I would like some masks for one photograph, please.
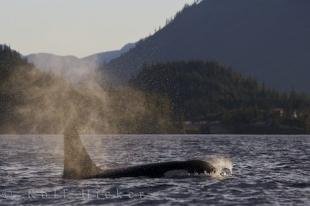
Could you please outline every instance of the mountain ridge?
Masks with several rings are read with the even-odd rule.
[[[275,89],[288,90],[294,89],[308,93],[310,89],[307,78],[310,74],[310,63],[308,59],[310,55],[310,28],[309,15],[310,2],[302,0],[297,2],[292,0],[255,0],[251,1],[243,0],[205,0],[184,8],[168,25],[153,35],[142,40],[131,50],[120,57],[113,60],[102,69],[115,79],[127,80],[139,72],[143,64],[184,60],[202,60],[217,61],[230,66],[237,71],[253,77]]]
[[[33,64],[38,68],[44,71],[53,73],[57,75],[66,77],[68,79],[79,79],[91,71],[97,69],[101,65],[110,61],[115,58],[120,56],[134,47],[135,43],[130,43],[132,44],[127,44],[119,50],[110,51],[98,53],[96,54],[81,58],[71,55],[59,55],[48,53],[36,53],[25,56],[29,63]]]
[[[119,57],[123,54],[127,52],[131,49],[135,47],[135,43],[128,43],[119,50],[115,50],[103,52],[98,53],[84,57],[81,59],[88,61],[96,61],[98,65],[101,65],[105,63],[109,63],[112,60]]]

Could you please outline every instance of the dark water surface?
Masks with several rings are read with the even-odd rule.
[[[115,167],[154,162],[178,160],[198,159],[206,159],[210,155],[223,155],[231,157],[233,164],[233,177],[223,180],[219,180],[209,177],[199,177],[183,179],[159,179],[137,178],[109,179],[99,179],[78,181],[72,180],[65,180],[61,178],[63,162],[63,141],[61,136],[0,136],[0,205],[18,205],[22,204],[37,205],[47,204],[52,205],[84,204],[137,205],[266,205],[310,205],[310,136],[236,136],[188,135],[135,135],[119,136],[88,136],[83,138],[90,154],[97,164],[106,167]]]

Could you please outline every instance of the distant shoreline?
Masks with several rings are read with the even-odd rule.
[[[116,134],[80,134],[83,136],[123,136],[152,136],[156,135],[161,136],[169,136],[167,135],[174,136],[186,136],[190,135],[201,136],[267,136],[271,135],[276,136],[310,136],[310,134],[271,134],[273,133],[267,134],[259,134],[249,133],[245,134],[239,133],[241,134],[235,133],[224,133],[220,134],[220,133],[215,134],[199,133],[160,133],[146,134],[148,133],[142,134],[143,133],[137,134],[118,134],[114,133]],[[1,137],[12,136],[44,136],[44,137],[48,136],[52,137],[54,136],[56,137],[63,136],[63,134],[0,134],[0,139]]]

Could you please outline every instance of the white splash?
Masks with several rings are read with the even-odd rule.
[[[211,165],[215,167],[216,171],[215,172],[210,174],[211,176],[212,177],[218,179],[223,179],[232,175],[233,164],[231,158],[223,156],[215,155],[214,156],[210,156],[208,159],[208,161]]]

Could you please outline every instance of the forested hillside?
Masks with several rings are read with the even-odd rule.
[[[17,52],[6,46],[0,46],[0,134],[6,133],[33,134],[31,133],[50,134],[61,134],[68,123],[74,121],[80,128],[81,132],[98,133],[162,133],[177,132],[174,128],[171,119],[171,110],[168,99],[163,98],[157,98],[156,96],[143,93],[140,91],[129,88],[115,88],[101,87],[96,79],[90,78],[75,84],[50,72],[44,72],[30,64]],[[161,107],[161,111],[157,110]]]
[[[125,87],[111,87],[103,86],[93,79],[89,79],[76,85],[64,79],[49,73],[43,72],[27,62],[20,54],[6,46],[0,46],[0,133],[19,133],[23,134],[36,133],[61,133],[69,121],[75,121],[83,128],[98,133],[227,133],[283,133],[288,134],[305,133],[310,131],[310,117],[309,113],[310,103],[309,96],[293,91],[284,93],[270,89],[251,78],[246,77],[217,62],[185,61],[144,65],[142,71],[130,81],[130,85]]]
[[[275,127],[275,129],[285,125],[298,130],[304,130],[306,126],[306,118],[309,122],[308,114],[310,106],[310,101],[309,96],[299,93],[293,91],[285,93],[278,92],[267,87],[251,78],[247,78],[216,62],[212,62],[190,61],[191,62],[174,62],[162,64],[149,65],[145,65],[142,71],[130,82],[133,86],[147,93],[155,93],[163,97],[168,97],[171,101],[173,110],[174,118],[182,127],[184,123],[200,123],[207,127],[214,122],[219,122],[237,128],[243,125],[252,126],[260,124],[262,128]]]
[[[310,20],[310,1],[303,0],[204,0],[199,3],[187,6],[171,20],[167,21],[167,25],[150,36],[140,41],[132,50],[102,67],[102,70],[111,76],[112,81],[123,83],[139,72],[144,63],[156,63],[175,61],[201,60],[206,61],[217,61],[225,64],[244,75],[249,75],[273,88],[288,91],[293,89],[309,93],[310,85],[308,80],[310,64],[309,58],[310,50]]]

